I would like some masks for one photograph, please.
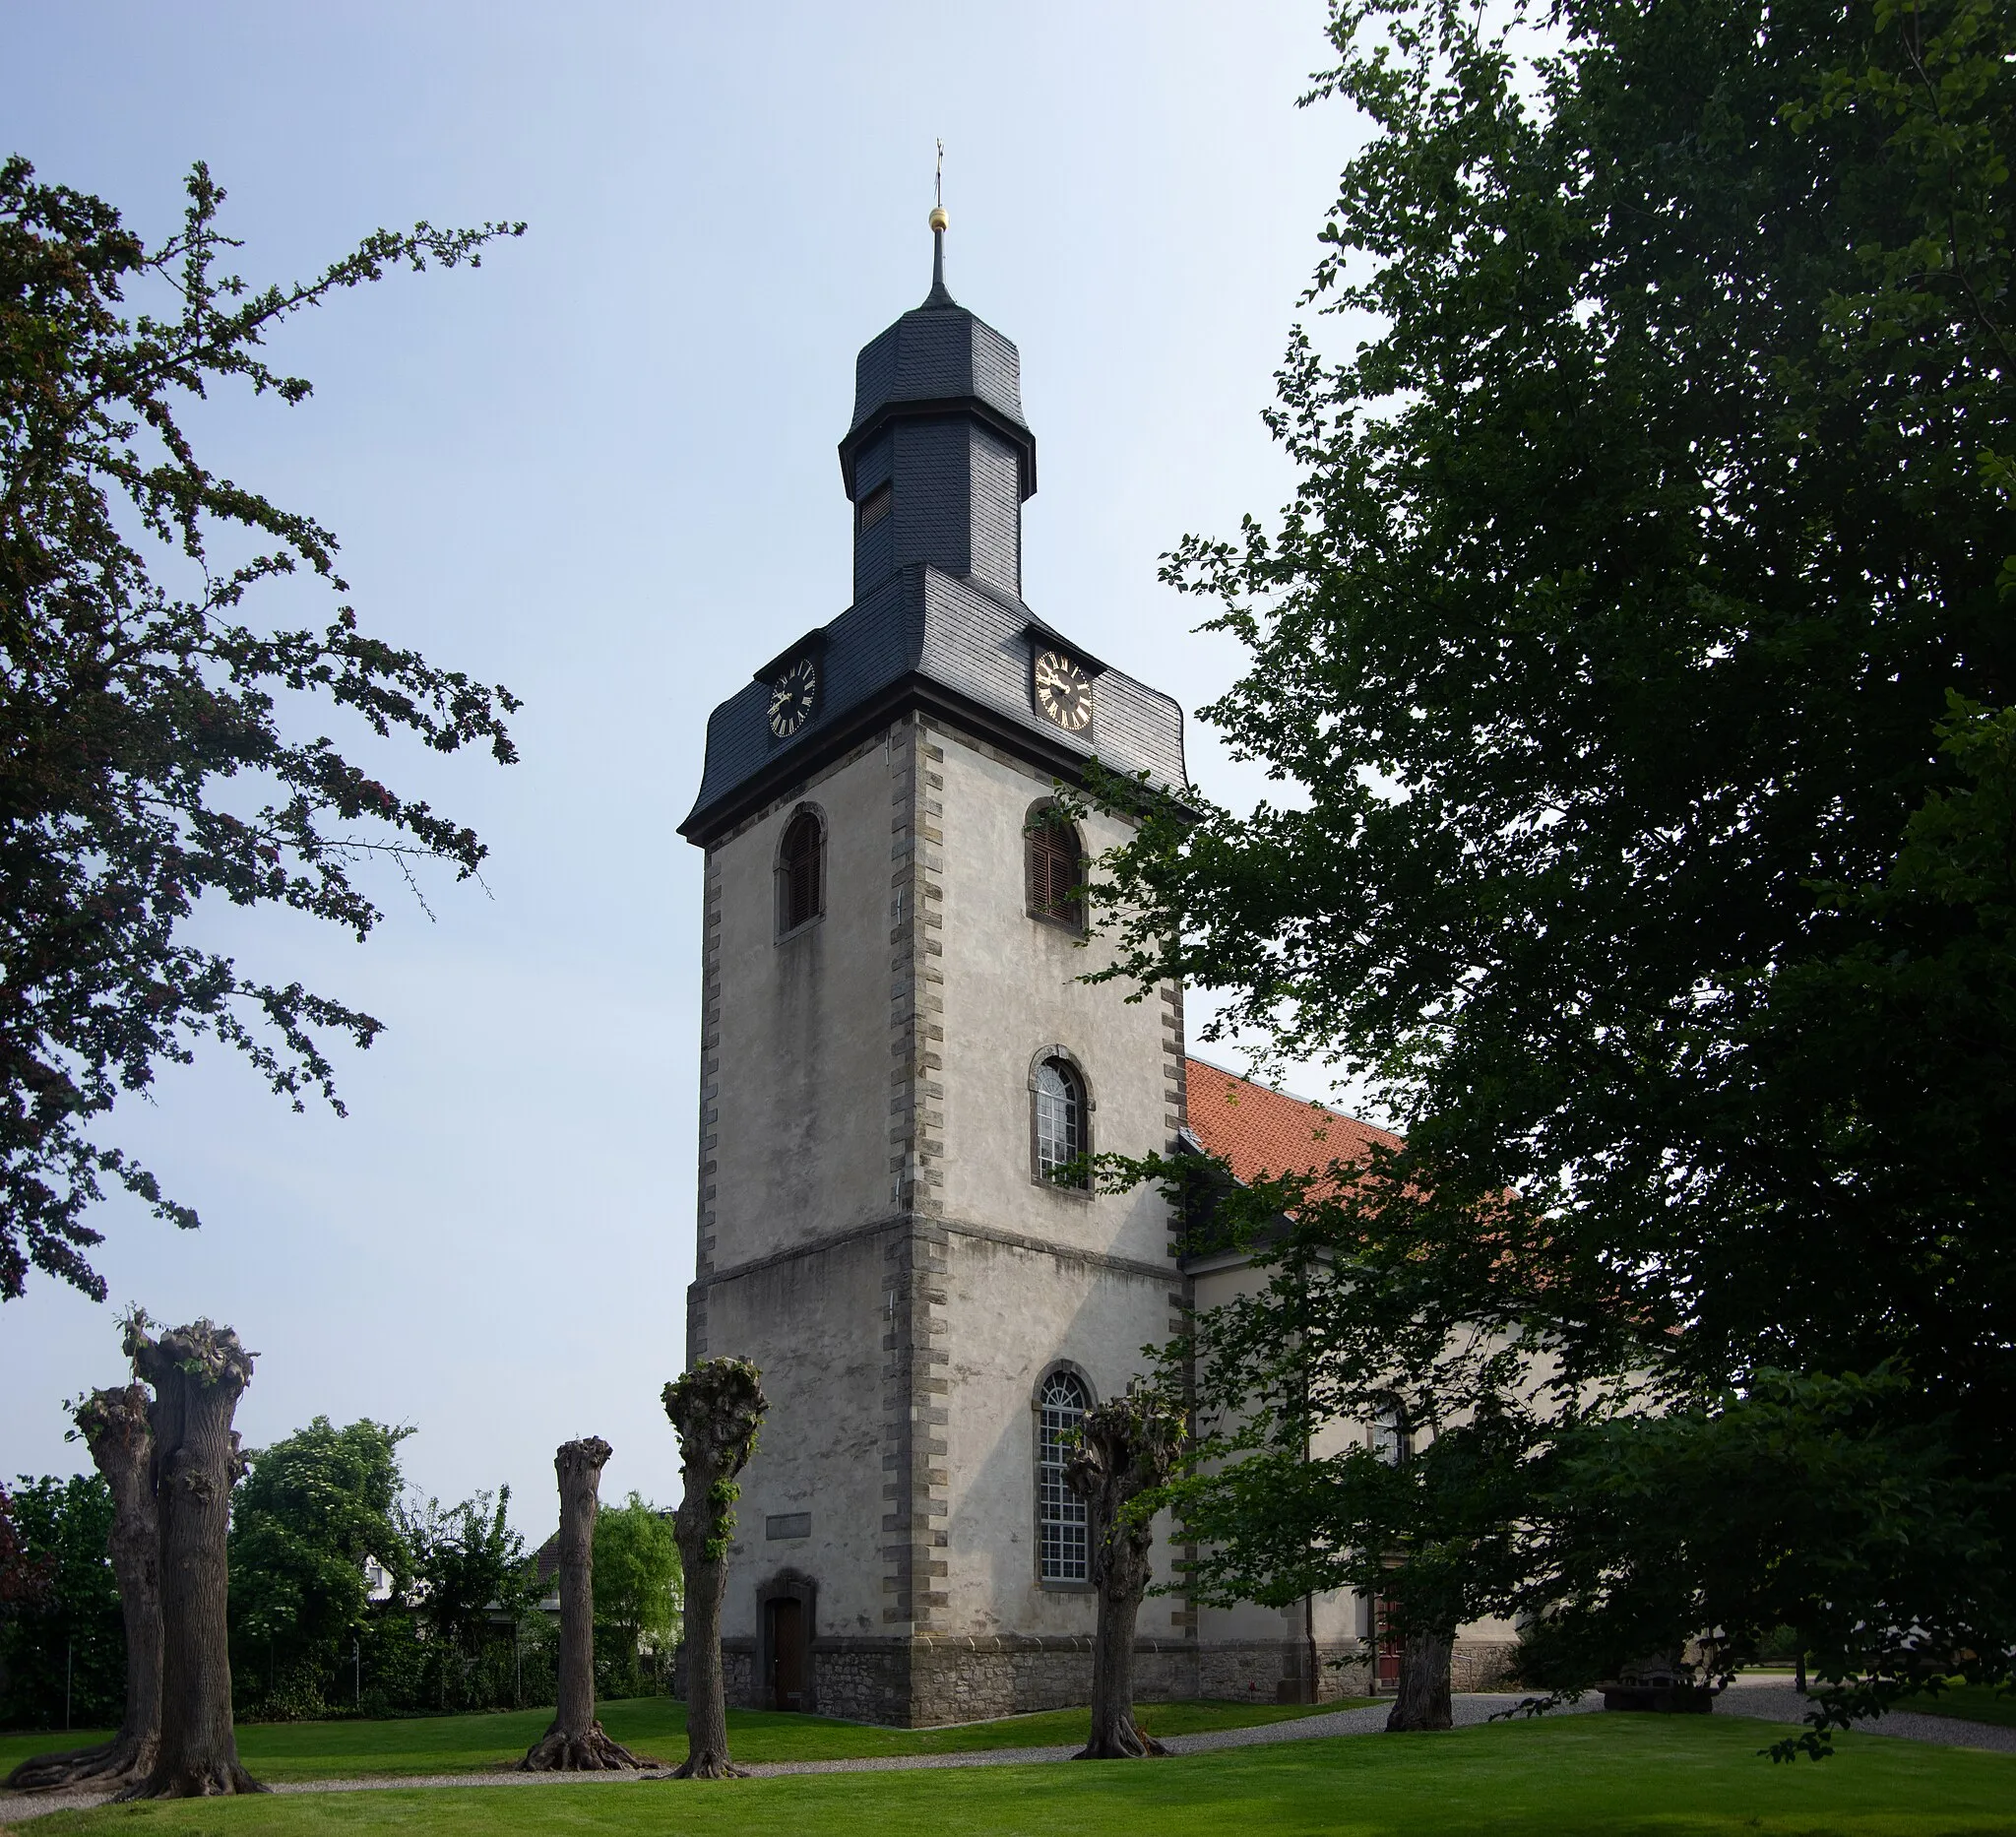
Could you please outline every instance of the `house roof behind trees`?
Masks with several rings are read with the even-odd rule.
[[[1374,1142],[1398,1148],[1402,1139],[1328,1107],[1277,1091],[1191,1056],[1186,1061],[1188,1130],[1208,1153],[1223,1158],[1242,1184],[1264,1176],[1315,1172],[1335,1162],[1358,1162]]]

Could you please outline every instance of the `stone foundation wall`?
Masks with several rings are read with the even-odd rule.
[[[813,1684],[810,1708],[818,1714],[892,1727],[910,1726],[910,1658],[907,1641],[826,1638],[814,1640],[812,1651]]]
[[[931,1727],[1086,1704],[1091,1694],[1092,1641],[1067,1637],[971,1638],[926,1635],[910,1639],[823,1638],[813,1642],[810,1712],[894,1727]],[[1197,1698],[1304,1703],[1374,1694],[1372,1656],[1361,1640],[1319,1643],[1312,1652],[1306,1641],[1196,1643],[1143,1640],[1136,1644],[1136,1700],[1143,1703]],[[1452,1688],[1459,1692],[1503,1688],[1518,1647],[1511,1641],[1458,1641],[1452,1656]],[[768,1707],[759,1694],[754,1641],[729,1637],[722,1642],[726,1700],[739,1707]],[[686,1694],[686,1655],[682,1645],[674,1662],[675,1694]]]
[[[923,1635],[906,1640],[840,1636],[814,1639],[808,1712],[894,1727],[932,1727],[1085,1704],[1091,1697],[1092,1642],[1088,1637],[969,1637]],[[1199,1694],[1198,1648],[1186,1642],[1137,1642],[1135,1695],[1142,1703],[1192,1698]],[[768,1707],[758,1684],[755,1641],[730,1637],[722,1642],[727,1702],[740,1707]],[[674,1661],[674,1694],[686,1695],[686,1653],[682,1644]]]
[[[1452,1689],[1456,1691],[1487,1691],[1509,1687],[1509,1674],[1518,1649],[1514,1641],[1459,1641],[1454,1646],[1451,1665]]]
[[[1198,1648],[1197,1695],[1227,1700],[1304,1703],[1333,1701],[1343,1697],[1371,1694],[1371,1663],[1362,1641],[1318,1642],[1313,1650],[1306,1640],[1218,1641]]]

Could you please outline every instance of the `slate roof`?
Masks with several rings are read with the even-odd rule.
[[[892,717],[898,705],[913,699],[934,700],[1051,765],[1062,775],[1095,755],[1110,769],[1130,774],[1146,771],[1155,785],[1179,792],[1186,789],[1181,709],[1174,700],[1110,667],[1095,680],[1093,722],[1082,733],[1069,734],[1035,714],[1030,691],[1031,634],[1054,635],[1023,602],[976,581],[922,563],[897,573],[787,655],[808,645],[818,650],[821,685],[813,715],[797,732],[782,742],[772,737],[767,719],[769,687],[755,679],[716,708],[709,721],[703,783],[679,833],[699,843],[849,742],[857,730]],[[1085,653],[1059,638],[1071,655],[1084,659]]]
[[[991,408],[1016,426],[1026,429],[1019,388],[1019,351],[1009,339],[947,297],[942,304],[926,304],[904,314],[860,350],[857,356],[855,402],[850,432],[857,430],[894,403],[973,398]]]
[[[1399,1147],[1398,1137],[1322,1105],[1275,1091],[1203,1060],[1186,1058],[1188,1128],[1207,1152],[1225,1158],[1241,1184],[1265,1175],[1315,1172],[1335,1161],[1348,1163],[1359,1159],[1373,1142]]]

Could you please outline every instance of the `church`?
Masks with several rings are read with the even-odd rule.
[[[1080,979],[1101,961],[1077,899],[1084,861],[1123,840],[1118,819],[1070,820],[1053,801],[1090,761],[1184,792],[1183,712],[1169,697],[1089,652],[1024,601],[1021,529],[1038,475],[1015,345],[952,297],[944,279],[945,213],[933,211],[934,270],[928,296],[862,348],[839,465],[854,528],[851,605],[765,662],[710,716],[700,792],[679,833],[705,854],[697,1269],[688,1299],[687,1360],[735,1355],[759,1365],[771,1409],[738,1504],[724,1639],[730,1702],[909,1726],[962,1722],[1088,1701],[1095,1617],[1084,1508],[1063,1485],[1063,1461],[1078,1418],[1146,1368],[1144,1351],[1250,1278],[1237,1256],[1184,1260],[1170,1208],[1157,1192],[1098,1193],[1074,1177],[1081,1156],[1202,1147],[1245,1174],[1329,1162],[1363,1127],[1186,1056],[1180,986],[1135,1001]],[[1368,1604],[1340,1593],[1280,1609],[1199,1609],[1177,1594],[1150,1594],[1138,1622],[1137,1697],[1316,1701],[1375,1684],[1381,1664]],[[1512,1630],[1480,1626],[1458,1642],[1458,1688],[1502,1656]],[[1181,1559],[1158,1525],[1157,1582],[1170,1583]]]

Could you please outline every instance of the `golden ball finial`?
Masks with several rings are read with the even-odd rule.
[[[941,205],[931,210],[928,220],[929,227],[935,232],[945,231],[949,226],[949,216]]]

